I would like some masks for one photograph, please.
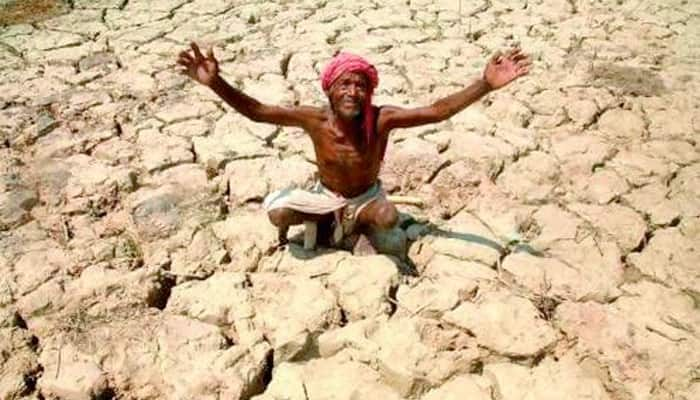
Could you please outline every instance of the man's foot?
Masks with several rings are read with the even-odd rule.
[[[364,256],[380,254],[365,234],[360,234],[359,237],[355,243],[352,251],[353,255],[360,256]]]

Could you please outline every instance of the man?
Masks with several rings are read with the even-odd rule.
[[[428,106],[415,108],[403,108],[391,106],[376,107],[372,103],[372,95],[378,83],[377,69],[361,57],[348,53],[339,53],[324,69],[321,79],[322,87],[329,100],[329,106],[323,108],[306,106],[288,107],[264,104],[232,87],[219,76],[218,63],[211,48],[205,57],[196,44],[192,42],[190,51],[180,52],[178,63],[184,67],[183,72],[198,82],[210,88],[237,111],[253,121],[303,128],[309,135],[314,145],[320,179],[312,190],[286,189],[270,194],[264,203],[271,222],[278,227],[280,244],[286,243],[289,226],[311,221],[319,223],[326,228],[321,240],[330,239],[330,244],[338,244],[343,237],[354,232],[390,229],[397,223],[398,214],[394,205],[385,198],[378,176],[388,141],[388,133],[395,128],[404,128],[439,122],[449,118],[491,91],[499,88],[528,73],[530,59],[518,49],[512,49],[506,54],[499,53],[492,57],[485,69],[482,77],[463,90],[441,99]],[[333,236],[329,234],[332,225]]]

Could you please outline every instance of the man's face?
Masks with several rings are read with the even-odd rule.
[[[367,98],[368,88],[368,84],[367,79],[364,74],[355,72],[346,72],[339,77],[333,84],[329,90],[328,95],[332,110],[342,119],[349,120],[356,118],[360,115],[364,107]]]

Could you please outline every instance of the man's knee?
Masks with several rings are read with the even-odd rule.
[[[397,224],[398,220],[398,212],[394,205],[387,201],[381,204],[376,211],[374,222],[375,227],[381,229],[391,229]]]
[[[299,212],[293,209],[284,207],[282,208],[278,208],[268,211],[268,217],[273,225],[280,227],[284,227],[301,224],[307,221],[320,222],[331,219],[333,214],[310,214]]]
[[[290,213],[288,209],[282,208],[276,208],[268,211],[268,217],[271,223],[277,227],[281,227],[288,226],[289,224]]]

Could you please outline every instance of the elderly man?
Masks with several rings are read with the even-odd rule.
[[[528,73],[530,59],[516,48],[505,54],[498,53],[491,58],[484,71],[482,77],[464,89],[424,107],[406,108],[372,105],[372,95],[379,82],[376,68],[359,56],[343,52],[334,57],[322,72],[321,85],[329,101],[328,107],[312,107],[308,106],[286,107],[262,103],[231,86],[219,76],[218,63],[211,49],[204,56],[196,44],[192,42],[190,51],[180,52],[178,63],[184,67],[182,72],[211,89],[237,111],[253,121],[303,128],[309,135],[314,145],[320,179],[311,190],[289,188],[272,193],[263,201],[270,220],[279,230],[280,243],[286,243],[289,226],[311,221],[321,223],[323,236],[331,244],[338,244],[343,237],[355,232],[366,232],[373,229],[391,229],[397,222],[398,214],[394,205],[386,199],[378,177],[388,140],[388,133],[396,128],[404,128],[439,122],[449,118],[491,91],[499,88]]]

